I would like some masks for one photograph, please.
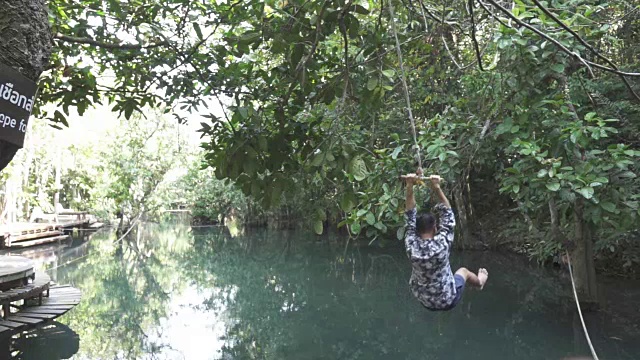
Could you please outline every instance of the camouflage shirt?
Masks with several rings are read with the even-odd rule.
[[[416,208],[406,211],[405,217],[406,221],[405,246],[407,255],[411,261],[412,271],[409,283],[414,296],[426,307],[433,310],[442,310],[447,308],[453,301],[456,295],[456,287],[449,260],[450,250],[454,237],[455,218],[452,210],[440,202],[435,208],[440,214],[437,234],[431,239],[421,239],[416,232]]]

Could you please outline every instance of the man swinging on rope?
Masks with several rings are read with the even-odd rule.
[[[435,174],[428,178],[432,189],[438,196],[440,202],[434,207],[439,213],[439,221],[431,214],[421,214],[417,216],[413,185],[422,179],[422,170],[418,169],[417,173],[402,176],[406,183],[406,211],[405,216],[406,222],[405,247],[412,266],[412,273],[409,284],[414,295],[427,309],[435,311],[443,311],[450,310],[456,306],[461,299],[463,291],[467,282],[474,286],[482,289],[488,278],[488,273],[485,268],[480,268],[477,275],[463,267],[459,269],[453,275],[449,260],[450,252],[454,237],[455,218],[449,202],[440,187],[441,178]]]

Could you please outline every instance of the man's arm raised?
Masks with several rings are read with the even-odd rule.
[[[415,174],[411,174],[403,175],[402,178],[406,183],[407,188],[406,189],[406,196],[405,209],[406,211],[416,208],[416,203],[414,193],[414,187],[413,189],[414,184],[421,180],[422,174],[422,169],[419,167]]]
[[[414,192],[414,185],[420,178],[421,174],[421,169],[418,169],[417,174],[408,174],[401,177],[406,183],[406,191],[405,214],[406,227],[405,232],[405,243],[409,239],[415,238],[416,224],[416,204]]]
[[[447,208],[451,208],[450,204],[440,186],[441,180],[442,180],[440,176],[436,175],[431,175],[429,178],[431,185],[432,190],[435,192],[439,199],[439,202],[446,206]]]
[[[429,177],[431,188],[437,195],[439,199],[439,203],[434,207],[440,212],[440,218],[438,222],[438,231],[437,235],[445,240],[449,245],[453,242],[455,222],[455,218],[449,202],[440,186],[441,178],[437,175],[433,175]]]

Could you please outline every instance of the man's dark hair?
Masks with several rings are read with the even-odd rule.
[[[416,221],[416,231],[418,235],[420,235],[430,231],[435,230],[436,223],[436,219],[434,215],[430,213],[424,213],[418,215]]]

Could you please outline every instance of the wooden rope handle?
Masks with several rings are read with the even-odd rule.
[[[429,176],[420,176],[419,179],[422,180],[429,180],[433,177],[438,177],[441,182],[444,182],[444,179],[438,175],[431,175]],[[407,177],[406,175],[402,175],[399,177],[401,180],[405,180]]]

